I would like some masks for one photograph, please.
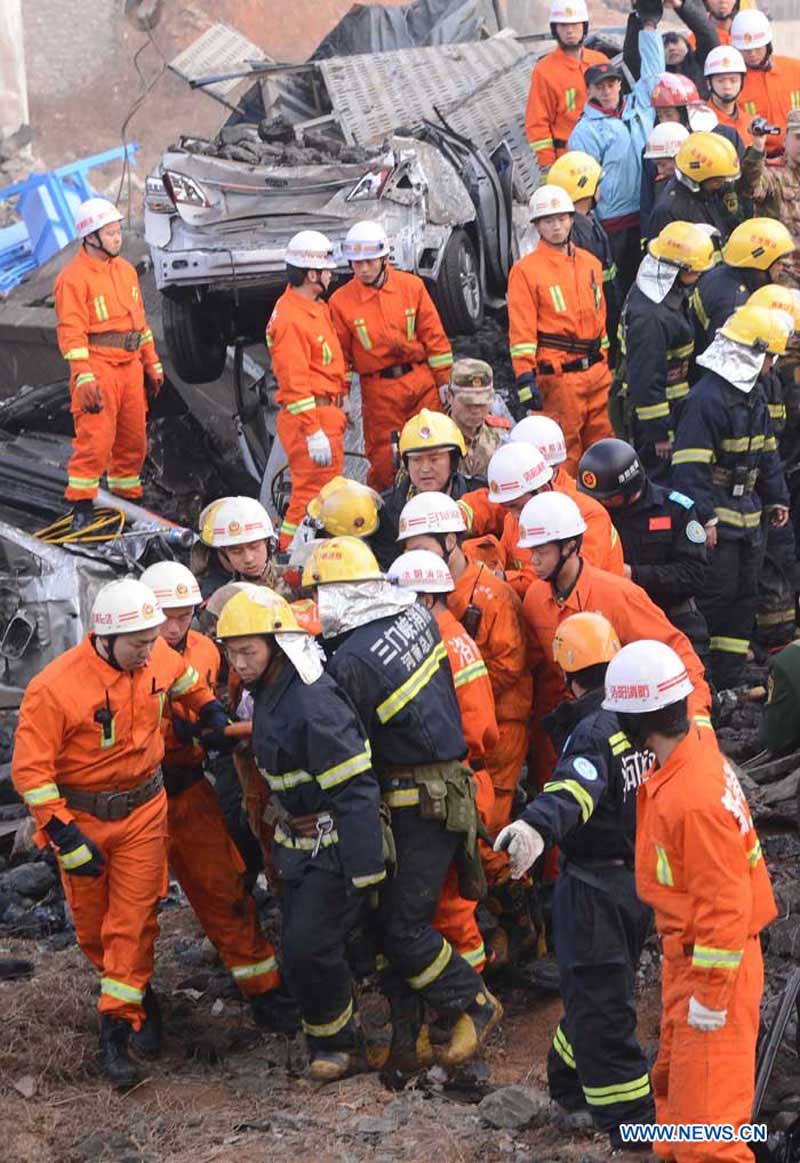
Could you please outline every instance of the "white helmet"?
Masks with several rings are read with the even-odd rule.
[[[391,251],[383,225],[379,222],[371,220],[364,220],[353,225],[349,230],[342,246],[342,253],[344,258],[349,261],[358,260],[365,260],[388,256]]]
[[[274,530],[269,516],[261,504],[255,499],[241,496],[223,498],[211,504],[204,509],[200,517],[200,537],[203,543],[214,548],[220,548],[253,542],[274,537]]]
[[[159,626],[166,620],[152,589],[135,578],[122,578],[104,585],[97,594],[91,611],[91,629],[101,637],[132,633]]]
[[[589,17],[585,0],[552,0],[550,8],[549,23],[554,24],[588,23]]]
[[[664,643],[653,640],[640,640],[623,647],[609,663],[605,678],[605,697],[602,708],[612,711],[634,713],[647,713],[673,704],[689,696],[694,689],[683,661],[677,653]]]
[[[664,158],[674,158],[683,143],[689,135],[689,130],[682,124],[675,122],[659,122],[652,130],[647,140],[644,157],[653,159]]]
[[[141,576],[141,582],[153,591],[161,609],[193,608],[202,602],[202,595],[196,578],[186,566],[174,561],[160,561],[148,567]]]
[[[548,465],[554,467],[564,462],[567,455],[566,444],[562,428],[551,418],[540,414],[526,416],[513,427],[509,435],[510,441],[530,444],[538,448]]]
[[[112,202],[107,199],[99,197],[93,197],[84,201],[79,205],[75,214],[75,226],[78,239],[83,239],[103,227],[115,222],[122,221],[123,215]]]
[[[415,550],[404,553],[396,559],[387,572],[387,578],[400,588],[414,590],[421,593],[446,593],[454,590],[454,582],[449,569],[443,559],[429,550]]]
[[[285,263],[299,269],[314,270],[335,270],[337,265],[333,255],[333,245],[326,235],[318,231],[312,230],[302,230],[294,235],[289,242],[285,254]]]
[[[706,58],[704,66],[704,75],[708,77],[721,74],[746,73],[747,67],[739,50],[731,45],[719,45],[710,51]]]
[[[553,473],[540,451],[533,444],[514,442],[502,446],[496,450],[490,459],[487,470],[489,498],[495,504],[514,501],[525,495],[542,488],[552,480]]]
[[[734,18],[730,30],[730,43],[733,47],[741,52],[767,46],[771,43],[772,39],[770,24],[768,17],[758,9],[752,8],[738,12]]]
[[[414,536],[467,531],[463,512],[458,503],[449,496],[439,492],[426,492],[418,494],[405,504],[399,516],[398,540],[405,540]]]
[[[529,221],[535,221],[545,216],[566,213],[574,214],[575,210],[574,204],[568,194],[561,187],[553,185],[542,185],[534,192],[529,201]]]
[[[518,546],[526,548],[530,548],[579,536],[586,531],[587,526],[576,503],[566,494],[550,491],[531,498],[523,508],[519,518],[519,535]]]

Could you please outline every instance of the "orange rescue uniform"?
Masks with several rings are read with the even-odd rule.
[[[255,903],[244,882],[245,863],[227,829],[221,806],[203,771],[204,750],[200,744],[182,744],[173,730],[173,720],[179,717],[195,722],[196,714],[179,715],[177,709],[164,721],[166,750],[163,764],[168,806],[168,860],[203,929],[242,992],[247,995],[261,994],[278,985],[280,981],[274,949],[261,932]],[[217,687],[220,665],[219,651],[211,640],[190,628],[182,654],[185,662],[196,670],[210,689]]]
[[[108,489],[122,497],[137,498],[142,496],[141,470],[147,451],[146,423],[147,405],[143,376],[159,379],[164,375],[145,313],[140,285],[135,268],[125,258],[94,258],[83,246],[58,275],[54,288],[58,346],[69,366],[75,439],[68,469],[67,500],[92,500],[97,493],[101,476],[107,472]],[[82,412],[74,394],[77,388],[96,383],[103,397],[103,409],[97,413]],[[119,341],[110,346],[101,345],[96,337],[117,332]],[[122,333],[130,333],[129,350],[123,344]]]
[[[749,118],[760,116],[781,129],[780,135],[766,137],[766,154],[773,158],[784,151],[784,133],[788,112],[792,109],[800,108],[800,63],[797,59],[773,54],[769,57],[770,66],[766,69],[747,69],[742,89],[737,100]]]
[[[435,612],[436,621],[447,652],[460,711],[469,760],[473,768],[476,785],[476,806],[485,825],[489,827],[494,801],[494,792],[488,772],[480,766],[498,742],[494,697],[486,666],[475,643],[450,611],[443,609]],[[464,899],[460,894],[457,870],[452,864],[443,885],[433,925],[479,973],[483,970],[486,960],[484,943],[476,918],[477,901]]]
[[[495,795],[494,808],[486,828],[493,837],[510,821],[514,794],[528,748],[528,721],[534,696],[521,603],[514,591],[481,563],[470,563],[455,583],[455,589],[448,597],[448,608],[462,624],[469,605],[480,610],[480,619],[474,639],[487,668],[494,696],[499,738],[496,745],[487,756],[487,765]],[[507,853],[488,852],[483,860],[489,883],[500,883],[508,877]]]
[[[54,817],[66,824],[72,821],[101,850],[106,862],[99,877],[75,877],[62,870],[64,890],[71,909],[80,947],[101,974],[99,1010],[140,1027],[144,1017],[142,1001],[152,974],[154,942],[158,932],[157,905],[168,886],[166,850],[167,807],[164,789],[122,818],[107,821],[68,805],[63,792],[123,792],[143,784],[156,771],[165,752],[161,724],[167,698],[196,713],[213,698],[212,692],[192,667],[159,637],[145,666],[132,672],[117,670],[96,653],[92,634],[45,667],[28,685],[22,702],[12,764],[12,781],[39,826],[35,838],[42,848],[49,842],[43,827]],[[96,720],[99,711],[106,722]]]
[[[611,378],[607,362],[606,312],[601,264],[594,255],[570,244],[567,251],[558,251],[541,241],[535,250],[513,265],[508,285],[509,344],[515,376],[534,372],[542,395],[544,414],[551,416],[562,428],[567,446],[566,470],[575,476],[582,452],[598,440],[613,436],[608,416],[608,392]],[[580,360],[586,368],[565,372],[564,368]]]
[[[719,124],[728,126],[736,130],[744,144],[748,146],[752,144],[752,137],[749,128],[754,116],[746,111],[740,97],[735,104],[735,111],[733,115],[725,113],[710,99],[708,103],[718,120]]]
[[[690,709],[697,722],[710,728],[710,692],[705,680],[703,667],[687,638],[669,622],[665,615],[651,600],[643,589],[631,581],[598,569],[583,559],[581,573],[571,592],[565,598],[556,598],[551,583],[538,579],[529,586],[523,605],[534,661],[534,687],[535,691],[534,728],[537,787],[541,788],[552,775],[556,759],[552,744],[542,725],[543,719],[568,697],[561,673],[553,659],[553,642],[557,628],[569,615],[586,610],[601,613],[611,622],[622,645],[643,639],[654,639],[666,643],[683,659],[694,688],[690,701]]]
[[[451,348],[435,306],[419,276],[387,266],[386,280],[380,289],[364,286],[356,277],[334,293],[330,302],[334,322],[347,363],[360,376],[365,450],[370,466],[367,482],[378,491],[391,487],[395,474],[391,445],[392,432],[401,430],[407,421],[423,408],[441,411],[438,386],[448,383],[453,360]],[[409,370],[395,378],[382,377],[379,372],[408,365]]]
[[[306,299],[288,286],[277,302],[267,325],[266,341],[278,386],[277,401],[282,406],[277,418],[277,430],[288,461],[291,477],[291,496],[280,532],[280,549],[287,549],[305,513],[307,504],[330,479],[343,473],[346,417],[341,405],[347,393],[344,358],[327,303]],[[305,438],[322,429],[331,443],[331,465],[319,466],[310,457]]]
[[[659,1123],[750,1123],[754,1091],[755,1053],[764,978],[759,933],[777,914],[761,847],[738,779],[709,732],[692,727],[661,768],[654,769],[639,788],[637,798],[636,877],[638,896],[654,908],[656,925],[662,941],[662,1012],[659,1053],[651,1076]],[[684,1163],[748,1163],[753,1157],[746,1143],[655,1145],[655,1154]],[[710,1009],[727,1011],[726,1025],[715,1032],[702,1032],[687,1025],[690,997]]]
[[[586,101],[585,72],[593,65],[604,63],[607,59],[602,53],[583,47],[576,59],[559,46],[536,62],[532,74],[525,116],[526,137],[541,169],[548,169],[567,149],[568,139],[580,116]]]

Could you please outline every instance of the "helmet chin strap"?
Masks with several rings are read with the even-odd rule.
[[[114,258],[118,256],[107,249],[102,241],[98,229],[85,237],[84,241],[84,245],[93,249],[97,249],[103,252],[109,258]]]
[[[571,538],[566,541],[559,542],[559,560],[544,580],[556,587],[562,569],[569,559],[579,553],[581,545],[582,538],[579,537]],[[569,552],[565,552],[564,547],[567,542],[575,542],[574,547]]]
[[[387,258],[386,256],[381,256],[381,265],[379,273],[377,274],[375,278],[364,284],[369,287],[376,289],[380,289],[385,281],[386,276]]]
[[[100,636],[95,636],[94,642],[96,652],[114,669],[121,672],[122,668],[119,664],[116,658],[114,648],[117,635],[103,636],[102,641],[104,642],[105,656],[99,651]]]

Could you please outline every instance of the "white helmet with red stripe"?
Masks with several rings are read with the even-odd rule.
[[[671,705],[689,696],[694,689],[683,661],[677,653],[664,643],[653,640],[641,640],[623,647],[609,663],[605,678],[605,690],[604,709],[637,714],[649,713]]]
[[[446,494],[438,492],[427,492],[418,494],[405,504],[399,517],[398,540],[402,541],[415,536],[466,531],[466,525],[464,515],[458,503]]]
[[[153,590],[136,578],[123,578],[108,583],[98,591],[91,611],[91,629],[101,637],[132,633],[157,627],[166,620]]]
[[[75,216],[75,226],[78,239],[82,239],[102,228],[114,222],[122,221],[123,215],[110,200],[100,197],[93,197],[84,201],[78,206]]]
[[[356,223],[349,229],[342,246],[342,253],[344,258],[349,261],[360,260],[370,260],[376,258],[385,257],[390,254],[390,248],[384,227],[380,222],[373,220],[365,220]]]
[[[267,539],[274,537],[274,530],[269,515],[260,503],[252,498],[240,496],[223,498],[210,504],[202,512],[200,518],[200,537],[203,543],[214,548],[222,548]]]
[[[748,70],[745,62],[738,49],[730,45],[718,45],[708,53],[704,65],[704,75],[708,77],[716,75],[732,74],[737,73],[745,74]]]
[[[290,239],[285,254],[285,265],[307,270],[335,270],[337,265],[333,253],[333,245],[328,237],[319,231],[311,230],[301,230]]]
[[[171,561],[160,561],[148,567],[141,576],[141,582],[149,587],[154,593],[161,608],[166,609],[188,608],[198,606],[202,601],[202,595],[196,578],[188,568],[179,562]]]
[[[549,23],[554,24],[588,23],[589,17],[587,6],[584,0],[551,0],[549,15]]]
[[[402,589],[409,589],[422,593],[445,593],[454,590],[454,582],[446,562],[436,554],[428,550],[415,550],[404,553],[396,559],[387,572],[388,579]]]
[[[733,20],[730,30],[730,44],[741,52],[768,46],[772,40],[770,22],[766,14],[755,8],[750,8],[737,13]]]
[[[566,494],[549,491],[533,497],[525,505],[519,517],[519,533],[518,546],[526,548],[531,548],[549,543],[565,541],[585,533],[587,526],[576,503]]]
[[[490,459],[487,470],[489,498],[495,505],[514,501],[527,494],[533,493],[542,488],[552,480],[553,472],[537,447],[530,443],[513,442],[502,446],[496,450]]]
[[[566,444],[563,432],[558,423],[548,416],[539,414],[526,416],[514,426],[509,435],[510,441],[530,444],[538,448],[548,465],[555,467],[565,462],[567,454]]]

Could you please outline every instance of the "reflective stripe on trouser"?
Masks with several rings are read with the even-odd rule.
[[[717,689],[727,689],[738,685],[746,660],[749,642],[753,633],[758,597],[758,578],[764,551],[763,541],[755,541],[750,537],[727,538],[720,537],[716,549],[709,554],[710,564],[702,592],[698,596],[697,601],[708,623],[710,638],[711,678]]]
[[[396,471],[392,462],[391,435],[393,431],[401,431],[406,422],[424,407],[434,411],[442,411],[438,392],[432,372],[424,363],[414,367],[410,373],[397,379],[382,379],[374,375],[361,380],[362,408],[365,453],[370,465],[366,483],[380,492],[392,485]]]
[[[604,360],[585,370],[558,375],[539,375],[538,383],[543,399],[543,413],[557,422],[563,430],[567,448],[566,471],[576,478],[579,460],[586,449],[597,441],[614,435],[608,414],[608,395],[611,379],[610,371]],[[578,356],[559,353],[552,361],[570,362]],[[551,353],[539,351],[539,358],[550,361]]]
[[[310,429],[307,416],[294,416],[283,407],[277,414],[277,431],[288,462],[291,481],[291,494],[280,536],[280,549],[286,549],[305,514],[307,504],[330,479],[343,473],[344,463],[344,433],[346,425],[346,418],[342,409],[334,405],[325,405],[314,409],[315,424],[329,437],[333,462],[327,466],[320,466],[311,461],[305,437],[315,430],[313,425]]]
[[[420,819],[417,807],[392,809],[392,826],[397,852],[397,873],[381,890],[379,907],[374,918],[378,943],[390,966],[382,987],[390,994],[415,989],[429,1005],[445,1012],[456,1013],[463,1011],[472,1002],[481,986],[481,981],[474,970],[431,925],[445,878],[463,837],[448,831],[437,821]]]
[[[86,813],[73,810],[80,830],[99,847],[107,862],[98,878],[72,876],[62,870],[62,882],[72,914],[79,946],[101,975],[100,1011],[128,1021],[138,1030],[144,1016],[141,1000],[152,975],[155,939],[158,933],[157,907],[168,886],[166,851],[166,795],[162,792],[120,821],[101,821]]]
[[[280,979],[274,949],[262,934],[254,901],[245,884],[244,878],[245,864],[227,830],[223,813],[214,791],[204,777],[168,800],[168,856],[170,864],[204,931],[214,945],[222,961],[231,973],[238,988],[246,995],[260,994],[279,985]]]
[[[703,1033],[688,1026],[686,1015],[695,977],[691,956],[662,957],[662,1009],[658,1055],[652,1071],[652,1082],[659,1123],[730,1123],[736,1126],[750,1121],[754,1091],[755,1053],[759,1022],[759,1010],[763,987],[763,965],[759,938],[753,937],[746,940],[744,955],[728,1000],[726,1025],[718,1031]],[[679,1163],[702,1163],[710,1158],[709,1146],[698,1144],[671,1145],[667,1156],[666,1145],[656,1148],[655,1154],[674,1159]],[[746,1143],[721,1143],[714,1144],[713,1157],[715,1163],[752,1163],[752,1155]]]
[[[553,929],[565,1010],[548,1056],[548,1075],[551,1097],[569,1110],[587,1108],[599,1130],[608,1132],[623,1122],[653,1122],[654,1108],[646,1061],[636,1037],[636,1014],[634,996],[636,966],[650,925],[650,910],[637,899],[633,872],[625,868],[593,869],[591,875],[596,885],[580,880],[567,863],[555,886],[553,902]]]
[[[452,864],[446,875],[432,925],[477,972],[482,972],[486,962],[486,952],[476,916],[477,901],[464,899],[460,894],[457,868]],[[488,771],[482,770],[475,773],[476,789],[476,805],[481,819],[488,828],[495,801],[494,791]],[[486,864],[486,853],[492,851],[483,842],[479,842],[482,860]]]
[[[527,723],[513,720],[498,721],[499,735],[498,742],[486,759],[487,767],[494,790],[494,803],[486,825],[490,836],[495,837],[503,827],[510,823],[514,794],[526,756],[529,738]],[[482,849],[484,869],[489,885],[507,881],[508,857],[507,852],[495,852],[491,849]]]
[[[282,973],[299,1004],[307,1039],[328,1048],[348,1048],[354,1044],[356,1028],[353,1022],[353,983],[345,949],[347,935],[357,922],[365,903],[361,895],[349,891],[344,875],[316,863],[309,854],[302,877],[282,881]]]
[[[92,367],[103,397],[102,412],[92,414],[72,412],[75,431],[72,454],[68,467],[68,482],[64,497],[72,502],[96,497],[100,477],[107,472],[109,488],[121,496],[138,499],[142,494],[140,475],[147,451],[146,418],[147,408],[142,365],[138,358],[125,363],[115,364],[92,357]]]

